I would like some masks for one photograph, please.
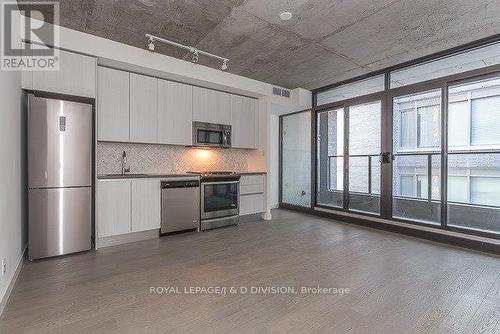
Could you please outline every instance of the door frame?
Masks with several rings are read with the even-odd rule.
[[[440,111],[440,138],[441,178],[443,177],[443,169],[446,164],[442,154],[445,141],[443,127],[446,126],[444,119],[445,109],[447,106],[447,101],[444,97],[443,89],[443,83],[423,83],[418,85],[405,86],[388,92],[387,96],[386,113],[387,122],[385,131],[387,140],[386,147],[391,156],[394,157],[396,153],[394,146],[394,133],[393,129],[394,123],[394,99],[400,97],[411,95],[416,95],[435,90],[440,90],[441,94]],[[422,221],[412,220],[395,217],[393,215],[393,181],[394,161],[392,158],[390,164],[384,164],[386,176],[386,202],[385,208],[386,210],[384,218],[401,222],[427,226],[436,226],[435,224],[427,223]],[[443,197],[442,180],[441,183],[440,200],[441,212],[440,223],[443,223],[443,205],[444,201]],[[432,191],[429,187],[428,192]]]
[[[381,163],[380,180],[380,203],[379,214],[349,209],[349,145],[350,141],[349,132],[350,108],[354,106],[367,104],[375,102],[380,102],[380,116],[381,120],[380,125],[381,132],[380,141],[381,152],[387,151],[387,135],[384,130],[387,119],[387,115],[383,112],[387,97],[384,91],[363,96],[332,103],[313,108],[312,114],[313,118],[312,120],[314,129],[317,129],[318,114],[334,110],[343,109],[344,113],[344,139],[343,164],[344,168],[343,179],[343,208],[334,207],[317,203],[317,187],[318,173],[316,164],[317,148],[317,134],[314,130],[313,138],[314,146],[312,155],[314,162],[314,175],[312,183],[314,183],[314,189],[312,192],[312,202],[315,207],[365,215],[380,218],[385,218],[385,206],[387,201],[385,187],[383,165]]]

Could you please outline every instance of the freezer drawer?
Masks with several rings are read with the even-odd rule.
[[[91,249],[91,224],[92,220],[91,213],[92,187],[76,188],[36,189],[29,189],[29,256],[30,260],[53,256],[62,255]]]
[[[67,101],[41,98],[30,94],[29,102],[28,125],[29,129],[28,142],[28,170],[29,188],[50,188],[74,186],[90,186],[92,182],[92,119],[93,115],[92,105]]]

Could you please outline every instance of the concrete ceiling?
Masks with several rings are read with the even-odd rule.
[[[143,48],[146,44],[145,33],[149,33],[190,45],[206,51],[230,58],[229,72],[290,88],[300,87],[313,89],[496,34],[500,33],[500,1],[495,0],[219,0],[65,0],[60,2],[62,26]],[[157,45],[157,51],[172,56],[189,60],[191,56],[178,49]],[[282,11],[291,11],[294,15],[290,21],[281,21],[278,17]],[[211,66],[221,65],[201,56],[200,63]]]

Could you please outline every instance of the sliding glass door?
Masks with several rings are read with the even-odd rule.
[[[348,123],[349,127],[348,146],[348,206],[349,210],[380,215],[381,199],[381,168],[379,159],[381,152],[381,101],[376,101],[368,103],[348,106]]]
[[[462,83],[452,84],[440,88],[407,95],[394,97],[392,101],[392,141],[394,159],[392,163],[392,218],[441,226],[447,228],[465,229],[491,233],[500,233],[500,160],[500,76],[479,80],[469,79]],[[442,168],[446,171],[442,180]],[[446,134],[443,141],[442,133]]]
[[[316,187],[317,191],[316,198],[317,204],[329,207],[340,208],[344,208],[344,155],[345,147],[344,134],[345,130],[344,126],[345,118],[344,107],[320,113],[317,116],[317,183]]]
[[[348,105],[317,113],[316,176],[317,183],[316,204],[320,206],[379,215],[381,207],[381,167],[379,159],[381,152],[381,100],[360,104]]]
[[[447,222],[449,226],[481,231],[499,233],[500,227],[500,76],[482,80],[476,80],[451,86],[448,90],[448,114],[447,187]]]
[[[442,101],[440,88],[409,95],[395,97],[393,101],[392,124],[393,159],[392,164],[392,217],[401,219],[435,224],[439,225],[441,221],[441,197],[440,193],[441,183],[441,105]]]

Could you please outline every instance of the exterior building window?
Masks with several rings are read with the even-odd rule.
[[[500,78],[461,86],[450,89],[448,119],[448,144],[450,151],[457,150],[489,149],[500,148]]]
[[[475,99],[471,100],[471,145],[500,145],[500,97],[498,94],[497,96],[493,96]]]
[[[441,96],[440,91],[433,91],[424,93],[396,98],[394,104],[394,133],[396,153],[400,151],[429,150],[434,150],[440,148],[441,118]]]
[[[434,105],[430,106],[421,107],[417,108],[417,148],[435,148],[440,146],[440,105]]]
[[[416,147],[415,143],[417,142],[416,135],[416,126],[415,128],[416,121],[414,120],[415,114],[413,110],[402,110],[401,113],[401,148],[408,149]]]
[[[468,101],[457,101],[449,104],[448,109],[448,145],[452,147],[469,146],[469,127],[468,123],[469,113],[469,106]]]
[[[400,189],[399,194],[394,195],[409,198],[428,199],[429,194],[428,191],[428,179],[427,175],[421,174],[415,174],[411,175],[400,175]],[[439,200],[438,190],[437,187],[439,184],[439,179],[435,178],[433,181],[432,196],[432,200]]]
[[[470,187],[471,191],[470,196],[472,205],[473,204],[500,207],[500,178],[496,177],[471,177],[470,182]]]
[[[448,201],[451,202],[465,204],[469,204],[500,207],[500,177],[476,176],[448,176]]]
[[[428,183],[426,175],[415,175],[411,176],[405,175],[401,175],[401,196],[405,197],[414,198],[419,198],[426,199],[428,195]]]
[[[401,148],[405,149],[424,148],[435,148],[440,146],[440,105],[430,105],[428,106],[419,107],[412,110],[405,110],[401,111]]]
[[[448,201],[450,202],[465,203],[469,203],[470,199],[469,198],[469,189],[468,178],[465,176],[448,176]]]
[[[427,198],[428,194],[428,189],[427,176],[419,175],[417,175],[416,179],[417,183],[416,187],[417,191],[416,197],[419,198]]]
[[[400,195],[404,197],[414,197],[414,192],[415,194],[414,187],[414,178],[413,176],[401,175],[400,178]]]

